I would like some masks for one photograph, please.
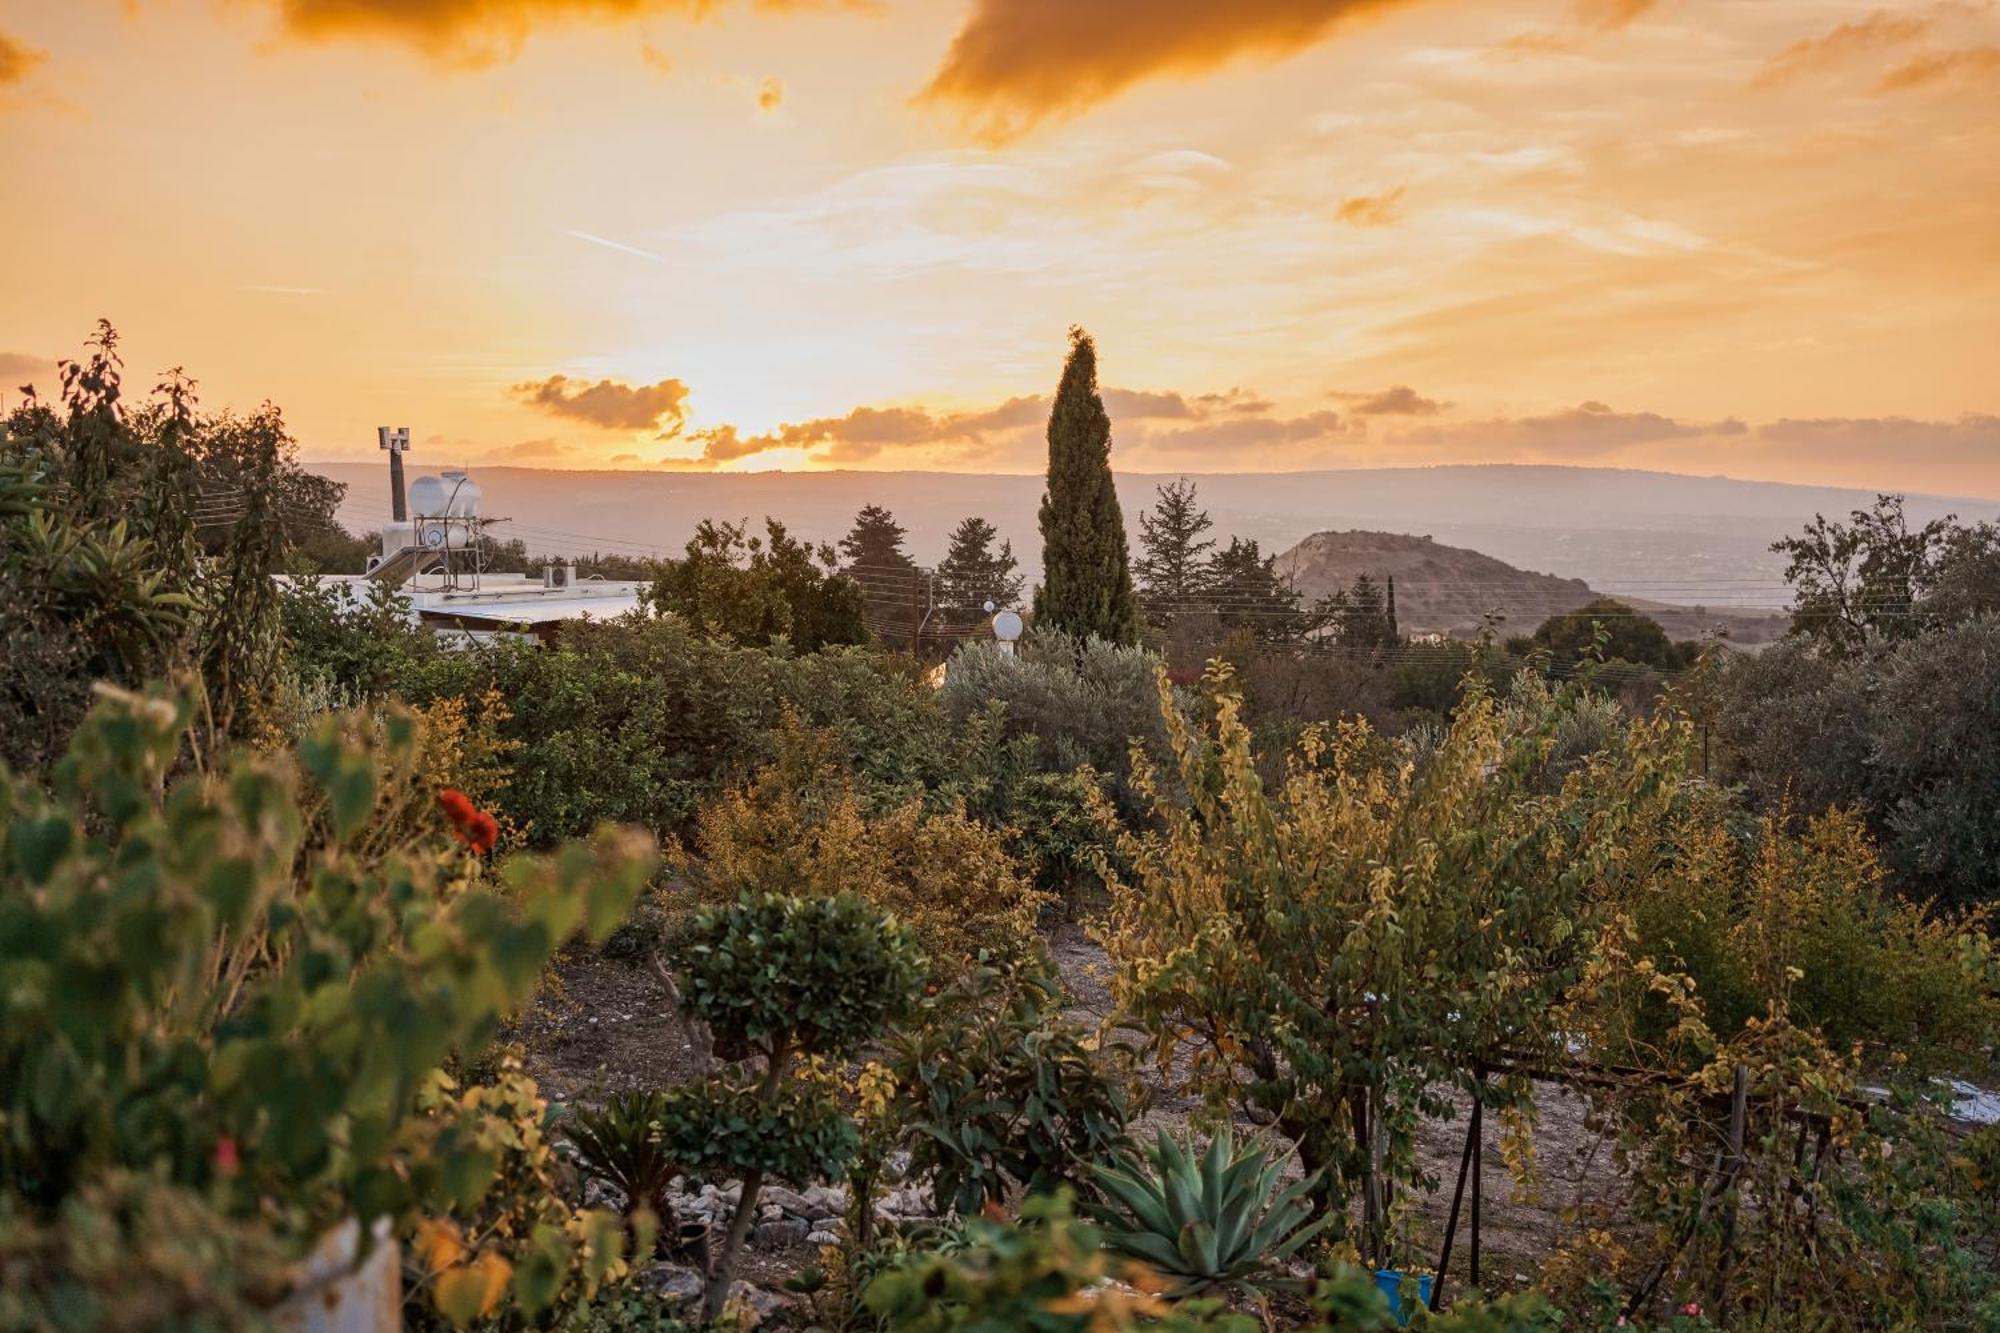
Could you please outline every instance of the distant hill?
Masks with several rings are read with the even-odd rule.
[[[1558,570],[1609,593],[1670,603],[1769,609],[1789,602],[1771,541],[1799,530],[1816,513],[1840,515],[1873,502],[1872,492],[1593,467],[1467,465],[1274,473],[1190,473],[1220,535],[1256,539],[1266,552],[1283,551],[1312,534],[1341,528],[1427,534],[1525,569]],[[718,473],[577,471],[476,466],[471,469],[485,491],[484,513],[511,519],[495,535],[522,538],[535,553],[678,553],[700,518],[778,518],[805,540],[838,540],[862,504],[884,504],[908,527],[910,554],[927,565],[943,556],[951,528],[967,514],[985,517],[1011,542],[1032,582],[1040,559],[1035,510],[1044,485],[1040,475],[907,472]],[[350,487],[341,520],[356,530],[379,528],[389,508],[385,467],[371,462],[309,465]],[[2000,501],[1912,495],[1907,508],[1913,523],[1954,512],[1967,519],[2000,517]],[[1120,473],[1115,480],[1135,541],[1138,518],[1171,475]],[[412,476],[454,464],[420,449],[408,459]]]
[[[1603,595],[1583,580],[1524,570],[1475,550],[1442,544],[1430,537],[1364,530],[1317,532],[1278,556],[1276,566],[1310,601],[1348,588],[1364,572],[1380,585],[1394,578],[1399,625],[1407,633],[1442,633],[1463,637],[1478,633],[1489,614],[1497,615],[1502,636],[1530,633],[1548,617],[1572,611]],[[1734,609],[1713,611],[1627,597],[1620,599],[1658,620],[1672,639],[1697,638],[1706,630],[1724,626],[1732,643],[1757,644],[1783,633],[1788,619],[1782,614]]]

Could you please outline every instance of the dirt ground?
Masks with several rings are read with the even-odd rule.
[[[640,956],[618,956],[577,948],[560,956],[540,994],[509,1035],[550,1101],[595,1100],[614,1091],[672,1085],[692,1073],[691,1048],[661,983]],[[1502,1160],[1498,1117],[1486,1117],[1481,1228],[1482,1286],[1497,1292],[1529,1284],[1542,1260],[1572,1226],[1564,1213],[1582,1203],[1614,1199],[1620,1187],[1606,1142],[1586,1124],[1585,1102],[1553,1085],[1538,1085],[1535,1141],[1540,1177],[1532,1195],[1520,1196]],[[1409,1253],[1400,1260],[1412,1267],[1435,1268],[1469,1123],[1462,1108],[1454,1119],[1426,1122],[1419,1135],[1419,1156],[1440,1187],[1420,1201]],[[1046,939],[1066,981],[1071,1019],[1094,1028],[1111,1008],[1103,949],[1073,924],[1048,931]],[[1184,1127],[1195,1103],[1168,1092],[1152,1079],[1152,1103],[1134,1130]],[[756,1255],[749,1260],[751,1281],[772,1282],[814,1260],[810,1248]],[[1447,1282],[1455,1287],[1469,1280],[1469,1190]]]

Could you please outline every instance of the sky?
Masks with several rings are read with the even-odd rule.
[[[2000,498],[2000,7],[1985,0],[1160,0],[0,0],[0,258],[0,406],[31,382],[46,394],[102,316],[117,325],[135,384],[184,366],[211,409],[282,405],[306,459],[372,458],[377,424],[409,426],[415,466],[506,463],[573,468],[1040,470],[1047,403],[1075,324],[1096,338],[1120,469],[1199,472],[1549,461]]]

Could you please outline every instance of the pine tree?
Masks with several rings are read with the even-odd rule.
[[[1137,601],[1129,565],[1125,530],[1109,464],[1110,423],[1098,391],[1094,342],[1079,328],[1071,328],[1071,351],[1053,404],[1048,429],[1049,456],[1046,492],[1039,513],[1045,579],[1035,595],[1034,613],[1037,625],[1127,645],[1137,642],[1140,627]]]
[[[1387,576],[1386,611],[1387,629],[1390,643],[1397,643],[1401,641],[1401,636],[1397,612],[1394,576],[1391,574]]]
[[[928,608],[923,572],[907,554],[902,545],[906,530],[885,507],[870,504],[858,511],[851,531],[838,544],[845,561],[842,571],[860,585],[865,593],[869,626],[878,638],[893,647],[915,647],[915,636]]]
[[[997,552],[992,547],[998,531],[984,519],[976,516],[964,519],[951,534],[949,551],[936,570],[936,594],[940,611],[953,626],[973,625],[985,617],[985,604],[990,601],[997,608],[1011,607],[1018,598],[1023,579],[1016,573],[1017,563],[1008,541],[1001,541]]]
[[[1216,545],[1214,539],[1201,537],[1213,524],[1208,513],[1197,505],[1195,485],[1185,477],[1158,488],[1154,507],[1140,518],[1142,553],[1133,566],[1143,604],[1156,617],[1172,616],[1190,609],[1210,579],[1211,558],[1206,553]]]
[[[1276,556],[1262,556],[1258,542],[1234,537],[1209,563],[1206,594],[1216,609],[1217,619],[1225,628],[1248,630],[1255,638],[1268,642],[1295,642],[1305,639],[1322,623],[1319,616],[1300,607],[1300,593],[1275,571]]]

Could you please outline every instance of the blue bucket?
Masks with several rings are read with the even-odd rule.
[[[1402,1291],[1406,1274],[1399,1270],[1381,1269],[1375,1275],[1378,1287],[1387,1299],[1390,1312],[1400,1323],[1407,1324],[1413,1311],[1405,1309],[1402,1303]],[[1424,1273],[1415,1276],[1418,1303],[1427,1307],[1431,1300],[1434,1278],[1432,1274]]]

